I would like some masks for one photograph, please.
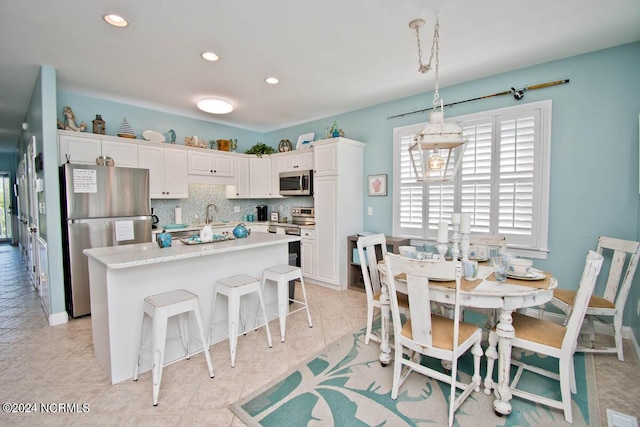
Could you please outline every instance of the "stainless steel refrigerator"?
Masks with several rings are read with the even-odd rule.
[[[150,206],[149,183],[149,173],[148,169],[101,166],[66,164],[60,167],[63,240],[63,251],[66,309],[73,318],[90,314],[90,299],[88,265],[88,258],[82,253],[83,249],[131,244],[151,241],[151,232],[152,220]]]

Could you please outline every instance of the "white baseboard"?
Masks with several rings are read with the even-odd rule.
[[[631,328],[627,326],[623,326],[622,331],[622,335],[623,339],[631,340],[632,346],[634,349],[636,357],[640,362],[640,347]],[[561,314],[545,311],[544,310],[543,319],[559,324],[563,323],[565,317]],[[612,336],[613,332],[612,328],[601,324],[598,322],[594,322],[595,333]],[[527,308],[524,313],[527,315],[538,318],[540,310],[536,308]]]
[[[53,313],[48,316],[48,321],[50,326],[55,326],[63,324],[68,323],[68,315],[66,311],[62,311],[64,312]]]

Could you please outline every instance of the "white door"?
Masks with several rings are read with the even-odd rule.
[[[31,140],[28,145],[27,154],[28,154],[27,169],[27,186],[29,194],[28,202],[29,202],[28,210],[29,218],[28,228],[29,232],[29,238],[28,243],[29,247],[28,254],[28,262],[29,270],[34,286],[39,290],[39,284],[35,272],[39,270],[39,254],[37,242],[38,232],[38,204],[36,188],[35,157],[35,136],[32,136]]]

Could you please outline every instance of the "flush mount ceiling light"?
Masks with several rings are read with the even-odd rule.
[[[125,18],[120,15],[114,14],[106,14],[102,17],[107,23],[113,26],[121,28],[126,27],[128,26],[128,22]]]
[[[203,52],[201,55],[202,58],[208,61],[209,61],[213,62],[219,60],[219,56],[212,52]]]
[[[409,153],[417,181],[448,181],[453,180],[462,162],[463,153],[466,146],[466,141],[461,129],[456,123],[444,123],[443,102],[439,97],[439,21],[436,20],[429,64],[422,64],[422,52],[420,42],[419,29],[425,25],[425,20],[417,19],[409,22],[409,27],[416,32],[419,62],[418,72],[427,73],[431,68],[431,63],[435,53],[435,87],[432,111],[429,117],[429,122],[416,137],[414,142],[409,148]],[[439,104],[440,112],[436,111]]]
[[[265,82],[269,84],[274,85],[279,83],[279,80],[277,78],[273,77],[269,77],[265,79]]]
[[[197,105],[198,108],[203,111],[214,114],[226,114],[233,111],[233,106],[228,102],[223,100],[210,98],[211,99],[204,99],[198,102]]]

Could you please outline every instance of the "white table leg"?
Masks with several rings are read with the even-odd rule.
[[[388,288],[386,284],[381,284],[381,293],[380,297],[381,309],[381,334],[380,351],[379,359],[382,366],[387,366],[391,361],[391,350],[389,342],[390,307],[390,304],[388,292]]]
[[[495,390],[497,399],[493,401],[494,410],[500,414],[507,415],[511,413],[512,409],[510,402],[512,395],[509,388],[511,359],[511,340],[515,335],[515,331],[512,325],[512,310],[503,309],[500,313],[500,319],[496,329],[498,340],[499,359],[498,360],[498,384]]]

